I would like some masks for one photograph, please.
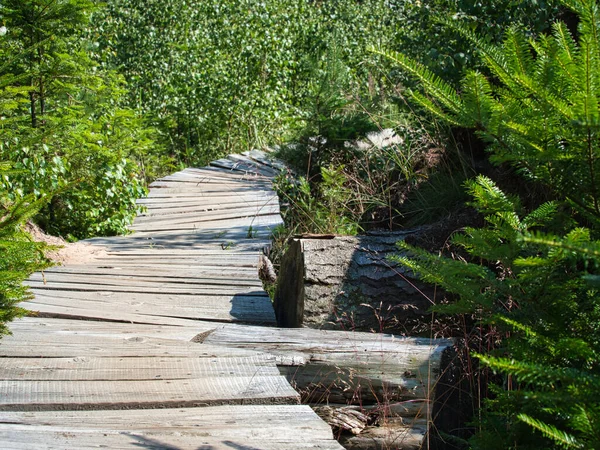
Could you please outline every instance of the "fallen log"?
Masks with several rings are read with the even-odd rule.
[[[395,243],[418,231],[405,232],[380,232],[358,237],[296,238],[290,241],[288,250],[282,259],[274,300],[277,322],[280,327],[307,327],[323,329],[347,329],[365,331],[397,331],[407,329],[407,324],[424,320],[434,294],[433,288],[418,281],[409,270],[390,260],[389,256],[400,253]]]
[[[453,351],[454,341],[447,339],[410,338],[383,334],[321,330],[305,328],[288,329],[228,324],[218,327],[205,337],[204,343],[264,352],[275,359],[280,371],[301,395],[302,403],[311,404],[319,414],[327,420],[347,448],[393,448],[405,450],[420,448],[437,408],[435,398],[439,380],[447,370],[442,364]]]

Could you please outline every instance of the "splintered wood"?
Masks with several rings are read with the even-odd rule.
[[[222,323],[273,325],[276,319],[270,302],[257,275],[257,261],[274,227],[282,222],[277,198],[271,187],[271,179],[284,166],[263,152],[251,152],[244,155],[234,155],[201,169],[187,169],[154,182],[148,197],[138,202],[146,208],[131,227],[135,233],[130,236],[92,239],[88,242],[104,250],[86,263],[53,268],[34,275],[27,281],[35,297],[21,305],[32,314],[11,324],[12,335],[0,340],[0,449],[164,448],[169,449],[341,449],[328,426],[307,406],[299,405],[300,397],[277,368],[275,356],[261,350],[238,348],[207,342],[207,337]]]

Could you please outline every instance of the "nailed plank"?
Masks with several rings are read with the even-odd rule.
[[[11,331],[15,334],[25,335],[29,333],[40,333],[45,334],[54,333],[64,335],[72,335],[74,340],[78,340],[80,335],[127,339],[143,337],[167,339],[189,342],[200,333],[208,333],[214,330],[216,325],[212,322],[186,321],[180,325],[145,325],[126,323],[59,319],[52,319],[32,317],[24,317],[11,322]],[[2,348],[0,344],[0,355]]]
[[[254,149],[249,152],[244,152],[241,154],[247,157],[262,164],[269,166],[279,171],[284,171],[288,170],[288,169],[284,162],[263,151]]]
[[[195,211],[179,212],[173,213],[162,211],[162,214],[155,215],[149,212],[138,216],[135,220],[134,224],[149,223],[162,223],[166,222],[173,223],[185,223],[200,222],[218,219],[246,217],[264,215],[280,214],[279,205],[264,205],[246,206],[228,209],[204,211]]]
[[[235,227],[246,228],[246,236],[255,236],[257,232],[263,228],[262,232],[267,235],[271,234],[274,227],[283,223],[282,217],[278,214],[272,215],[264,215],[250,216],[243,218],[225,218],[203,221],[187,224],[175,224],[171,225],[165,224],[159,224],[155,225],[151,224],[135,225],[130,226],[131,230],[140,232],[144,231],[147,232],[151,231],[155,232],[192,230],[215,227],[220,227],[224,228]]]
[[[204,206],[213,204],[224,205],[240,203],[273,202],[277,200],[277,196],[274,192],[265,190],[266,191],[254,191],[250,193],[239,193],[219,195],[201,196],[160,196],[146,197],[138,199],[136,203],[149,207],[156,205],[166,207]]]
[[[189,174],[177,173],[175,174],[163,177],[155,181],[159,186],[163,183],[172,183],[173,185],[177,183],[184,183],[193,185],[204,184],[212,184],[227,185],[235,187],[236,186],[246,186],[250,185],[270,187],[271,183],[269,180],[249,180],[229,179],[222,177]],[[154,187],[154,184],[150,184],[150,187]]]
[[[164,432],[160,430],[150,431],[146,433],[131,432],[121,433],[99,431],[77,430],[75,434],[62,426],[57,429],[49,427],[28,427],[13,426],[7,432],[0,428],[0,441],[4,443],[12,450],[29,450],[33,448],[51,450],[63,450],[67,448],[74,448],[83,450],[103,448],[118,449],[137,449],[144,448],[173,450],[177,449],[222,450],[240,449],[255,450],[311,449],[334,450],[344,450],[342,446],[334,440],[323,441],[315,440],[297,442],[276,440],[272,441],[267,441],[250,437],[241,439],[237,441],[233,439],[205,437],[202,432],[195,430],[190,430],[189,434],[177,435],[177,430]]]
[[[42,318],[57,318],[77,320],[92,321],[120,322],[124,323],[137,324],[167,325],[172,326],[189,326],[199,321],[198,319],[177,317],[141,314],[133,312],[113,309],[110,312],[105,309],[98,309],[93,307],[77,306],[70,305],[68,306],[43,304],[31,304],[28,309],[23,303],[19,305],[29,310],[28,314]]]
[[[136,219],[130,228],[134,230],[144,228],[167,229],[171,226],[201,227],[203,223],[233,219],[254,219],[248,222],[249,226],[255,221],[259,224],[262,222],[271,223],[278,222],[272,219],[279,218],[279,208],[274,208],[269,207],[261,209],[252,208],[250,209],[242,209],[230,211],[219,211],[203,214],[198,214],[181,216],[177,215],[171,215],[164,217],[141,217]],[[264,221],[260,220],[264,217],[271,218]]]
[[[161,216],[168,215],[188,215],[206,213],[218,211],[226,211],[238,208],[252,208],[255,210],[260,210],[268,206],[274,209],[279,207],[278,201],[276,197],[271,197],[259,200],[237,201],[217,203],[213,202],[203,204],[199,202],[190,203],[186,203],[182,206],[178,203],[174,204],[170,202],[158,204],[155,203],[145,204],[145,211],[137,217]]]
[[[261,163],[242,155],[236,154],[231,154],[233,155],[228,155],[228,159],[240,165],[250,171],[254,171],[258,173],[262,174],[268,177],[272,178],[276,177],[279,173],[279,171],[267,165]]]
[[[152,338],[136,336],[128,338],[112,338],[108,336],[100,336],[78,335],[75,340],[72,335],[56,333],[52,334],[38,333],[21,333],[4,338],[0,351],[1,358],[37,358],[120,357],[154,357],[159,358],[174,357],[197,358],[227,358],[242,357],[246,358],[264,355],[261,351],[241,349],[225,348],[218,345],[204,344],[167,339]]]
[[[225,177],[229,178],[247,180],[267,180],[270,178],[259,175],[255,173],[242,173],[225,168],[222,168],[214,166],[206,166],[202,168],[188,168],[183,170],[182,173],[203,174],[209,174],[221,177]]]
[[[269,297],[237,295],[231,296],[216,295],[212,296],[196,296],[184,295],[128,293],[125,300],[122,295],[104,295],[98,292],[78,292],[52,291],[51,293],[45,292],[35,292],[36,298],[21,304],[24,308],[34,312],[45,313],[52,313],[57,311],[55,307],[69,308],[75,315],[79,310],[92,311],[98,313],[100,318],[111,319],[120,315],[111,313],[111,309],[118,308],[119,313],[144,316],[164,316],[168,317],[229,322],[238,322],[270,324],[275,322],[274,316]],[[141,316],[136,322],[143,323]]]

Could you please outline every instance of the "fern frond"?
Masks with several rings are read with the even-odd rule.
[[[478,128],[482,127],[489,123],[495,106],[495,101],[492,94],[492,89],[488,80],[479,72],[473,71],[468,73],[463,80],[462,85],[462,96],[464,108],[463,114],[470,119],[468,126]]]
[[[514,202],[506,196],[506,194],[489,178],[483,175],[478,175],[475,180],[466,181],[466,186],[469,193],[474,199],[473,205],[481,212],[485,214],[496,213],[500,211],[509,212],[515,212],[516,206]]]
[[[429,99],[423,95],[418,92],[411,92],[412,98],[422,107],[431,114],[435,116],[452,125],[461,127],[466,126],[470,126],[470,124],[466,125],[461,122],[457,121],[455,117],[449,115],[442,110],[439,106],[435,104]]]
[[[582,257],[600,259],[600,242],[596,241],[585,241],[577,231],[575,231],[580,229],[575,229],[568,236],[562,239],[552,235],[538,232],[532,233],[528,233],[520,237],[519,239],[526,243],[537,245],[539,245],[550,248],[567,251],[580,255]]]
[[[523,34],[515,28],[510,28],[505,35],[504,46],[504,52],[505,58],[509,67],[512,72],[517,74],[521,77],[529,77],[533,64],[533,58],[530,50],[528,41]]]
[[[541,432],[545,436],[564,447],[569,448],[583,448],[583,445],[579,443],[573,435],[559,429],[553,425],[545,423],[528,415],[522,413],[517,415],[518,419]]]
[[[453,113],[458,114],[462,108],[462,101],[452,86],[447,83],[421,64],[402,54],[394,51],[372,48],[369,50],[380,55],[396,63],[404,70],[409,73],[421,83],[425,91],[441,102],[444,107],[445,107]]]
[[[543,204],[530,213],[523,219],[523,223],[527,228],[546,225],[556,214],[558,207],[558,203],[554,201],[550,201]]]
[[[573,37],[564,23],[560,22],[555,22],[552,27],[554,39],[560,51],[560,59],[563,63],[562,67],[571,75],[579,56],[579,52],[578,47]]]

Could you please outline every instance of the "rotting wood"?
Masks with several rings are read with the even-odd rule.
[[[345,429],[352,430],[359,435],[355,439],[339,434],[350,448],[365,449],[381,448],[414,449],[422,445],[429,424],[433,418],[432,414],[437,384],[445,369],[441,364],[445,354],[452,351],[454,341],[445,339],[406,338],[390,335],[372,333],[319,330],[307,328],[288,329],[223,325],[218,327],[205,339],[206,343],[219,343],[237,348],[251,349],[271,354],[277,359],[281,371],[302,395],[303,402],[319,405],[340,404],[335,410],[329,410],[329,422],[340,432]],[[355,418],[348,416],[348,405],[359,407],[359,413],[370,416],[362,430],[358,414]]]
[[[297,329],[286,329],[251,326],[220,325],[204,341],[240,348],[258,350],[272,354],[276,357],[282,371],[297,388],[302,391],[305,400],[314,403],[326,402],[345,403],[358,399],[375,403],[393,403],[403,401],[427,401],[431,400],[437,380],[443,370],[440,366],[443,352],[452,347],[453,341],[444,339],[404,338],[398,336],[368,333],[318,330],[305,328]]]

